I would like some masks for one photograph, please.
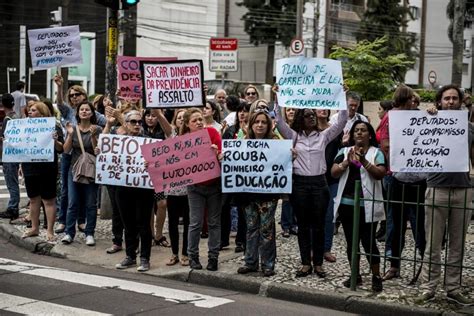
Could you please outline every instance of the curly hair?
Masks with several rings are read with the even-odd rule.
[[[367,122],[360,120],[358,120],[353,123],[349,135],[350,135],[349,142],[349,146],[354,146],[355,144],[354,137],[354,133],[355,129],[358,124],[362,124],[366,125],[367,128],[369,133],[369,145],[373,147],[378,147],[378,144],[377,144],[375,131],[371,124]]]
[[[299,134],[303,132],[305,124],[304,119],[304,113],[306,109],[298,109],[295,114],[293,123],[291,127],[293,130]],[[316,118],[316,114],[315,110],[309,109],[309,110],[313,111],[313,112]],[[316,131],[318,128],[317,123],[317,119],[316,122]]]

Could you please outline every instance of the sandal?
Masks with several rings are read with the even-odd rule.
[[[170,247],[170,245],[165,236],[161,236],[159,239],[155,239],[154,241],[155,245],[165,247]]]
[[[39,232],[37,232],[30,230],[28,230],[24,232],[21,238],[24,239],[26,238],[35,237],[39,235]]]
[[[168,266],[172,266],[178,263],[179,261],[179,260],[178,256],[174,255],[173,255],[166,264]]]
[[[189,258],[186,256],[182,256],[181,260],[180,261],[182,266],[189,266],[190,262],[189,263]]]
[[[384,275],[382,279],[383,281],[390,280],[394,278],[398,278],[400,277],[400,273],[398,269],[394,268],[390,268]]]
[[[326,252],[325,254],[324,252],[324,259],[329,262],[333,263],[337,260],[335,255],[330,252]]]

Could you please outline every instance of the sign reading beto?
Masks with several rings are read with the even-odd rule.
[[[124,186],[144,188],[152,189],[153,187],[150,177],[144,166],[144,161],[140,147],[141,145],[160,141],[157,139],[120,135],[100,134],[98,143],[100,151],[96,158],[96,183],[102,184]]]
[[[248,140],[223,140],[222,179],[222,192],[243,192],[266,193],[291,193],[292,185],[292,156],[291,152],[292,144],[292,140]]]
[[[390,157],[390,167],[392,171],[401,172],[469,172],[468,136],[468,125],[467,116],[465,111],[439,111],[437,115],[431,115],[424,111],[389,111]]]
[[[158,62],[140,61],[140,67],[142,76],[143,90],[143,99],[146,107],[159,108],[187,107],[202,106],[205,104],[205,96],[203,88],[203,64],[201,60],[182,60],[178,61]]]
[[[28,30],[29,44],[33,70],[37,70],[53,68],[58,66],[82,64],[82,58],[79,25],[71,26],[48,28],[32,30]]]
[[[279,87],[278,98],[279,105],[283,107],[302,108],[311,108],[341,110],[347,109],[345,93],[343,87],[343,82],[341,62],[336,60],[319,58],[294,57],[277,60],[277,74],[276,72],[277,83]]]
[[[118,56],[117,59],[118,79],[118,83],[120,92],[120,97],[129,100],[134,99],[136,100],[141,99],[143,94],[142,89],[142,79],[140,71],[140,61],[169,61],[178,59],[173,57],[142,57],[122,56]]]
[[[2,162],[50,162],[54,161],[54,143],[53,134],[55,131],[55,118],[51,117],[46,117],[42,118],[29,118],[8,120],[5,130],[3,144],[3,153]]]
[[[211,146],[211,141],[207,129],[164,140],[158,143],[141,145],[142,154],[145,159],[149,163],[148,170],[154,184],[155,192],[167,192],[174,189],[185,187],[191,184],[195,184],[216,178],[220,176],[220,168],[215,151]]]

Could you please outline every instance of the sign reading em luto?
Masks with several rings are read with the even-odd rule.
[[[82,64],[82,58],[79,25],[71,26],[49,28],[32,30],[28,30],[29,44],[33,70],[47,69],[65,65],[73,65]]]
[[[341,62],[336,60],[319,58],[292,57],[278,60],[277,61],[276,77],[279,88],[278,97],[278,104],[283,107],[302,108],[311,108],[341,110],[347,109],[345,94],[343,87],[343,82]]]
[[[466,111],[439,111],[436,116],[428,114],[426,111],[389,111],[390,157],[390,167],[392,171],[403,172],[469,172],[468,133],[468,117]]]
[[[55,118],[51,117],[46,117],[42,118],[29,118],[8,120],[4,135],[2,162],[50,162],[54,161],[54,143],[53,134],[55,131]]]
[[[143,99],[146,107],[160,108],[203,106],[205,103],[205,96],[203,86],[204,81],[202,67],[202,60],[179,60],[181,61],[155,62],[140,61],[143,89]]]

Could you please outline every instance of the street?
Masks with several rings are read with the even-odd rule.
[[[318,307],[271,299],[260,296],[178,282],[147,275],[117,271],[56,258],[36,255],[10,244],[5,239],[0,239],[0,315],[49,315],[54,314],[83,315],[130,314],[157,315],[180,315],[192,313],[196,315],[212,314],[239,315],[267,315],[271,314],[314,315],[348,315],[348,313],[334,311]]]

